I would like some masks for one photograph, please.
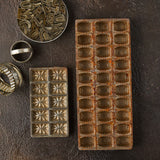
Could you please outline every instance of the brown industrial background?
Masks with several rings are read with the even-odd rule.
[[[70,17],[68,27],[62,36],[55,41],[47,44],[41,44],[30,42],[34,50],[34,56],[28,63],[20,65],[15,63],[21,69],[24,79],[24,86],[18,90],[13,94],[7,97],[3,96],[0,96],[0,160],[118,160],[160,160],[160,127],[159,123],[160,119],[160,55],[160,1],[158,0],[106,0],[64,0],[68,8]],[[75,19],[98,18],[119,18],[130,18],[131,22],[132,52],[133,95],[133,103],[134,145],[133,150],[129,151],[78,151],[77,126],[76,92],[76,76],[75,69],[76,65],[75,60]],[[29,92],[29,67],[52,67],[54,66],[67,67],[69,70],[69,101],[70,123],[70,136],[67,138],[31,138],[30,133],[30,115]],[[18,28],[16,19],[18,7],[20,0],[0,0],[0,63],[7,62],[13,62],[11,59],[9,50],[11,45],[17,40],[23,39],[26,40]]]

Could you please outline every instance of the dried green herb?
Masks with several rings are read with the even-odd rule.
[[[17,19],[18,20],[18,24],[22,32],[29,38],[35,41],[41,42],[45,42],[50,41],[55,39],[64,31],[68,21],[68,13],[65,5],[63,1],[64,0],[23,0],[20,5],[19,7]]]

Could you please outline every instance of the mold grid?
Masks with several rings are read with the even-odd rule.
[[[132,100],[131,67],[131,51],[130,28],[130,24],[129,19],[84,19],[80,20],[76,20],[76,53],[77,75],[77,100],[78,106],[77,110],[78,114],[78,141],[80,150],[112,150],[131,149],[133,144],[132,121]]]
[[[34,137],[65,137],[69,136],[69,132],[68,111],[68,83],[67,68],[59,67],[54,67],[52,68],[30,68],[30,108],[31,114],[30,112],[31,118],[31,136]]]

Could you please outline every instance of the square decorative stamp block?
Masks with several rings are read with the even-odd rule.
[[[131,149],[133,145],[133,134],[132,111],[132,92],[131,69],[131,48],[130,27],[130,23],[129,19],[81,19],[76,21],[76,56],[77,90],[77,97],[78,129],[78,142],[80,150],[124,150]]]
[[[67,68],[59,67],[54,67],[52,68],[30,68],[30,98],[31,130],[31,136],[34,137],[65,137],[69,136],[69,128],[68,107],[68,77]]]

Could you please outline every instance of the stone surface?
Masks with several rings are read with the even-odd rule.
[[[158,0],[149,1],[145,0],[130,0],[126,1],[118,0],[65,0],[70,14],[69,24],[67,29],[61,37],[54,42],[47,44],[43,44],[31,43],[35,51],[32,59],[27,63],[21,65],[17,64],[20,68],[24,77],[25,82],[23,87],[8,97],[0,96],[0,159],[3,160],[88,160],[118,160],[143,160],[156,160],[160,158],[160,154],[159,150],[160,146],[160,127],[159,123],[160,119],[160,115],[159,111],[160,103],[159,99],[160,95],[159,87],[160,77],[160,59],[159,55],[160,47],[159,43],[160,39],[160,1]],[[75,38],[74,33],[75,19],[80,18],[116,18],[118,17],[122,18],[126,17],[131,19],[132,52],[133,94],[134,135],[134,143],[133,150],[129,151],[78,151],[77,132],[77,120],[76,99],[75,48]],[[35,139],[31,138],[29,130],[30,126],[29,95],[29,67],[52,67],[54,66],[63,66],[69,68],[69,86],[70,130],[70,136],[67,138],[51,138]],[[9,49],[13,42],[20,39],[25,39],[22,35],[18,28],[16,19],[19,0],[1,0],[0,3],[0,63],[11,61]]]

